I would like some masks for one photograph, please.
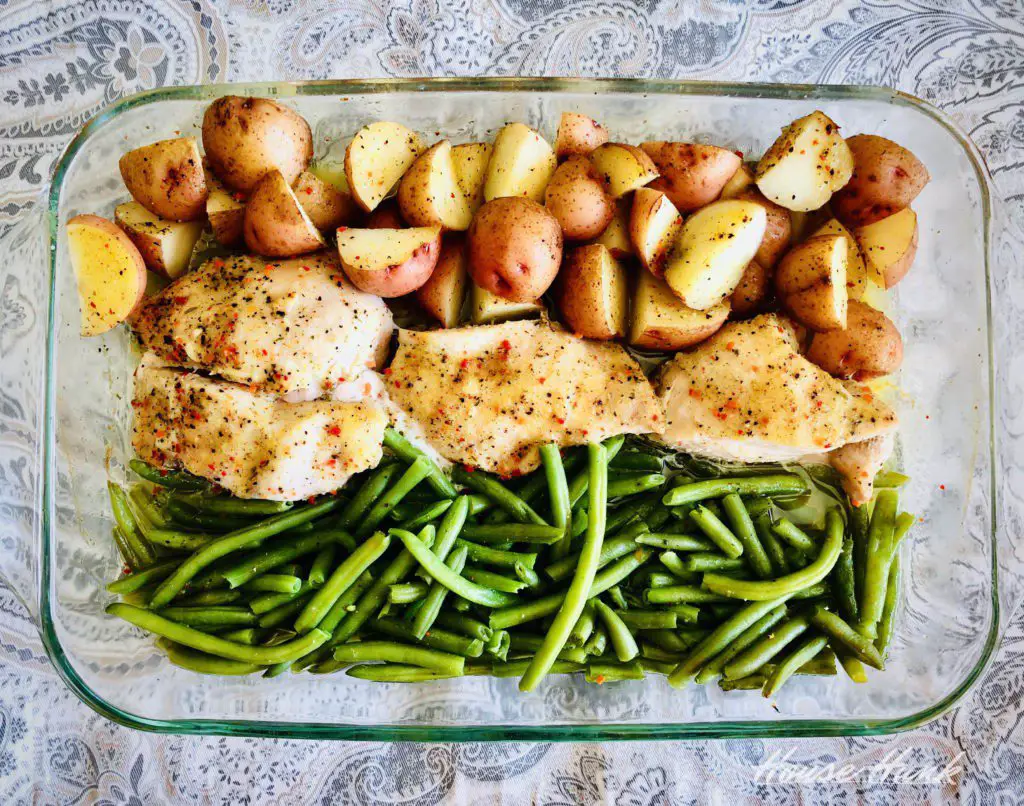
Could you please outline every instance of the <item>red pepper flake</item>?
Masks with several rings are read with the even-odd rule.
[[[688,391],[689,397],[700,400],[702,396],[699,390],[691,388]]]
[[[266,349],[262,349],[262,355],[266,356],[268,355],[268,351]]]
[[[467,464],[463,464],[463,468],[465,472],[470,473],[471,473],[475,472],[475,468]]]
[[[327,429],[328,434],[332,436],[340,436],[341,432],[340,426],[334,425]]]
[[[208,464],[208,468],[210,471],[214,471],[216,469],[215,468],[214,464],[210,463]]]
[[[308,187],[306,188],[305,189],[305,193],[308,195],[312,195],[314,191],[312,187]]]
[[[539,384],[543,385],[546,381],[546,378],[544,377],[540,377],[537,379]]]
[[[726,348],[729,350],[733,350],[735,348],[735,344],[732,340],[726,344]]]
[[[565,423],[565,419],[561,417],[556,416],[555,419],[559,424],[563,424]]]
[[[460,361],[460,368],[464,369],[468,366],[469,360],[465,358]]]
[[[595,679],[595,682],[600,685],[606,682],[606,677],[602,674],[598,674]]]
[[[345,377],[343,376],[339,376],[337,382],[340,383],[344,383],[345,381]]]
[[[174,303],[180,305],[187,303],[189,297],[185,296],[175,296],[173,299]]]
[[[714,413],[714,416],[719,419],[723,421],[727,419],[727,415],[723,412],[720,410]]]
[[[738,409],[738,402],[734,399],[729,399],[724,406],[727,409],[734,410]]]
[[[388,376],[392,374],[392,369],[389,367],[383,370],[383,374]]]
[[[944,484],[940,484],[939,487],[939,489],[944,491],[946,488]]]
[[[394,381],[394,386],[397,388],[401,388],[401,381],[397,380]]]
[[[308,504],[315,504],[316,500],[316,496],[315,495],[311,495],[306,499]]]

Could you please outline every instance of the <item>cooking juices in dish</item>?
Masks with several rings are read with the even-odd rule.
[[[68,240],[81,294],[83,336],[128,324],[145,352],[135,377],[132,471],[141,479],[127,491],[111,483],[116,539],[128,572],[108,587],[123,599],[108,611],[154,633],[171,662],[206,673],[276,675],[307,670],[383,682],[415,682],[473,674],[518,677],[525,692],[551,673],[582,673],[594,683],[664,674],[673,686],[716,681],[725,690],[759,689],[770,697],[793,675],[843,673],[862,682],[866,667],[883,668],[899,594],[899,545],[914,519],[898,509],[899,474],[884,471],[898,427],[897,415],[868,382],[898,370],[903,355],[899,330],[880,308],[913,263],[918,225],[910,205],[929,177],[912,153],[873,133],[844,139],[836,123],[817,110],[791,123],[756,164],[725,147],[677,142],[619,143],[597,122],[567,111],[552,145],[521,122],[505,125],[489,143],[433,143],[398,122],[370,122],[338,153],[314,162],[310,125],[291,109],[267,99],[224,97],[208,107],[201,136],[146,144],[125,154],[119,166],[132,200],[119,206],[113,222],[88,214],[69,221]],[[147,298],[146,269],[171,281]]]

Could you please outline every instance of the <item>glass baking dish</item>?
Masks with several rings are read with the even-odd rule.
[[[880,734],[919,726],[950,708],[980,675],[997,642],[998,611],[995,548],[989,252],[990,200],[986,170],[974,146],[945,116],[912,97],[878,88],[561,79],[440,79],[323,82],[182,87],[143,93],[116,103],[89,122],[71,143],[57,166],[49,201],[51,296],[47,356],[43,520],[38,571],[38,613],[44,644],[59,673],[85,702],[112,721],[162,732],[379,740],[581,740]],[[818,107],[850,131],[886,135],[913,150],[931,170],[932,180],[915,204],[921,227],[917,265],[897,291],[894,316],[905,339],[905,359],[899,382],[902,468],[911,476],[904,505],[922,517],[903,550],[907,581],[889,668],[858,687],[841,675],[827,680],[800,678],[769,703],[756,692],[725,695],[715,686],[674,691],[660,678],[598,686],[556,676],[531,696],[518,693],[515,680],[474,678],[415,685],[380,685],[337,676],[227,679],[201,676],[172,667],[141,632],[102,612],[110,598],[103,586],[119,572],[105,488],[108,467],[121,468],[129,454],[130,380],[135,358],[123,328],[98,339],[80,339],[73,273],[68,261],[63,224],[82,211],[112,216],[114,205],[126,197],[116,158],[131,147],[184,133],[197,134],[205,105],[226,93],[273,96],[298,109],[313,125],[318,155],[371,119],[395,119],[426,133],[462,141],[487,138],[506,121],[523,121],[552,137],[562,110],[592,114],[620,140],[672,139],[714,142],[750,154],[761,154],[787,122]]]

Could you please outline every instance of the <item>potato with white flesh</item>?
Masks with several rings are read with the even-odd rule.
[[[760,205],[749,201],[726,200],[712,203],[693,214],[685,222],[666,262],[665,278],[675,294],[689,307],[702,311],[712,307],[732,294],[763,239],[767,222],[766,210]]]
[[[536,131],[521,123],[513,123],[505,126],[496,135],[491,156],[486,170],[484,186],[484,200],[488,202],[501,197],[524,197],[539,203],[543,201],[545,189],[557,166],[555,155],[550,145]]]
[[[730,312],[730,302],[727,300],[700,312],[687,306],[679,300],[665,282],[648,272],[639,272],[632,307],[632,322],[629,339],[630,344],[641,349],[672,351],[683,349],[696,344],[713,335],[726,321]]]
[[[238,191],[232,191],[219,181],[211,171],[207,170],[206,178],[208,193],[205,205],[206,215],[214,234],[215,239],[223,246],[235,246],[242,242],[245,204],[244,195]]]
[[[607,130],[590,117],[574,112],[563,112],[561,116],[555,142],[555,154],[559,160],[574,156],[586,156],[599,146],[607,142],[609,138]]]
[[[813,334],[806,357],[811,361],[835,377],[859,381],[865,381],[895,372],[902,362],[903,348],[901,335],[892,320],[882,312],[858,300],[850,300],[848,304],[846,329]]]
[[[385,199],[423,150],[423,144],[418,134],[402,124],[382,121],[369,124],[358,131],[346,149],[345,158],[345,172],[353,198],[364,211],[371,212]]]
[[[336,190],[348,198],[351,205],[355,204],[351,197],[351,191],[345,171],[343,155],[340,160],[328,158],[311,164],[308,170],[320,179],[332,186]]]
[[[340,228],[337,234],[338,253],[346,276],[360,290],[386,298],[402,296],[421,288],[428,280],[437,264],[441,247],[441,227],[430,227],[398,229],[368,229]]]
[[[832,218],[814,232],[813,236],[826,235],[839,235],[847,238],[847,291],[850,299],[860,299],[865,295],[869,273],[859,247],[852,233],[836,219]],[[881,275],[872,278],[877,285],[882,286],[883,282]]]
[[[469,271],[475,283],[494,294],[515,302],[531,302],[540,298],[552,284],[561,264],[563,239],[558,221],[545,207],[525,197],[503,197],[485,203],[478,212],[468,233]]]
[[[545,205],[560,224],[564,237],[568,240],[584,240],[596,237],[606,229],[615,213],[615,202],[608,194],[603,180],[586,157],[574,156],[566,160],[557,168],[548,185],[545,194]]]
[[[853,172],[853,157],[836,124],[822,112],[816,111],[788,125],[758,163],[756,171],[756,181],[759,189],[768,199],[790,210],[801,211],[816,210],[828,202],[832,195],[848,182]]]
[[[134,312],[144,297],[147,274],[142,255],[127,235],[112,222],[94,215],[79,215],[69,220],[66,229],[70,258],[76,277],[81,310],[81,336],[94,336],[107,332],[126,319]]]
[[[916,213],[909,207],[884,219],[855,229],[853,233],[862,253],[870,276],[881,278],[882,285],[886,288],[891,288],[902,280],[912,266],[918,245],[918,230]]]
[[[749,163],[743,162],[733,175],[726,183],[723,187],[719,197],[721,199],[728,199],[733,198],[755,185],[754,165]]]
[[[489,143],[468,143],[456,145],[452,148],[452,158],[458,183],[461,190],[472,212],[475,213],[484,202],[484,187],[488,165],[493,151],[493,146]]]
[[[641,148],[653,161],[660,175],[650,186],[665,193],[680,212],[687,213],[704,206],[718,198],[726,185],[742,165],[742,159],[735,152],[711,145],[664,141],[651,141],[641,144]]]
[[[921,161],[909,150],[892,141],[878,135],[860,134],[849,138],[846,142],[853,155],[854,170],[850,180],[834,197],[832,207],[836,217],[849,227],[861,227],[883,219],[909,207],[930,179],[928,171]]]
[[[185,137],[156,142],[125,153],[119,160],[119,169],[123,180],[132,197],[154,215],[170,221],[189,221],[199,219],[204,215],[208,192],[202,159],[195,137]]]
[[[471,282],[471,317],[473,324],[478,325],[500,324],[504,322],[538,317],[545,312],[545,306],[538,300],[519,302],[515,302],[496,295]]]
[[[629,228],[630,238],[637,256],[644,267],[658,277],[663,276],[667,256],[683,224],[682,216],[664,193],[644,187],[635,191],[632,202]]]
[[[358,209],[350,196],[339,191],[335,186],[309,171],[304,171],[297,179],[293,187],[294,192],[303,210],[315,226],[322,231],[333,231],[339,226],[351,222],[358,213]]]
[[[616,201],[613,217],[604,231],[594,242],[606,246],[614,257],[619,260],[625,259],[635,254],[630,234],[630,226],[632,203],[630,198],[623,198]]]
[[[814,331],[827,331],[846,328],[848,300],[846,282],[847,256],[846,238],[838,235],[822,235],[813,237],[798,245],[785,255],[776,270],[775,285],[780,302],[798,321]]]
[[[225,96],[213,102],[204,115],[202,126],[202,141],[209,166],[221,181],[233,190],[250,191],[270,170],[278,170],[290,185],[307,168],[313,155],[312,134],[308,123],[297,113],[285,106],[269,99]]]
[[[591,339],[609,340],[625,336],[628,316],[628,281],[625,269],[610,253],[606,247],[597,244],[575,247],[568,255],[559,275],[559,307],[569,327],[578,335]]]
[[[283,175],[275,169],[267,173],[253,191],[246,203],[243,230],[245,244],[251,252],[268,257],[289,257],[314,251],[324,246],[324,240],[320,232],[303,209],[294,192]]]
[[[128,236],[139,250],[147,267],[158,274],[174,279],[187,271],[195,245],[201,236],[204,228],[203,221],[192,221],[180,222],[160,219],[138,202],[128,202],[115,207],[115,221]]]
[[[450,142],[443,139],[418,157],[401,179],[398,192],[398,203],[404,218],[411,226],[440,226],[446,230],[461,231],[467,230],[473,218],[473,211],[459,185]]]
[[[615,198],[620,198],[628,193],[646,185],[658,177],[658,171],[650,157],[639,147],[623,143],[605,143],[591,152],[589,158],[598,173],[604,177],[611,195]]]
[[[732,313],[737,318],[742,318],[759,312],[770,295],[772,280],[772,271],[766,268],[755,259],[749,262],[739,282],[730,297]]]
[[[417,299],[428,314],[446,328],[457,327],[460,322],[461,312],[469,282],[464,238],[456,233],[444,236],[437,264],[426,283],[416,291]]]

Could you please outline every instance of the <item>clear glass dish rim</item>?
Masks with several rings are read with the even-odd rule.
[[[730,738],[780,738],[887,735],[920,727],[945,713],[965,695],[990,663],[999,640],[1000,606],[998,594],[995,406],[996,402],[990,266],[993,209],[988,168],[973,142],[946,114],[917,97],[888,88],[860,85],[777,84],[671,80],[520,77],[478,77],[474,78],[400,78],[209,84],[160,88],[131,95],[107,106],[88,121],[70,142],[55,167],[48,198],[49,302],[47,325],[44,428],[42,449],[43,481],[38,589],[41,638],[48,656],[64,682],[86,705],[113,722],[154,733],[367,741],[418,741],[429,742],[670,740]],[[959,685],[942,699],[916,713],[895,719],[810,719],[544,726],[540,725],[423,726],[399,723],[370,725],[233,720],[162,720],[132,714],[106,701],[86,684],[66,657],[51,617],[51,526],[55,522],[56,448],[55,418],[57,325],[56,260],[60,197],[65,176],[76,155],[96,131],[121,114],[136,107],[162,101],[212,99],[225,94],[257,95],[281,98],[311,95],[360,95],[410,91],[493,92],[524,91],[548,92],[713,95],[724,97],[808,100],[869,100],[914,108],[937,122],[951,134],[966,153],[977,176],[981,191],[988,356],[988,432],[992,571],[991,580],[992,618],[981,656]]]

